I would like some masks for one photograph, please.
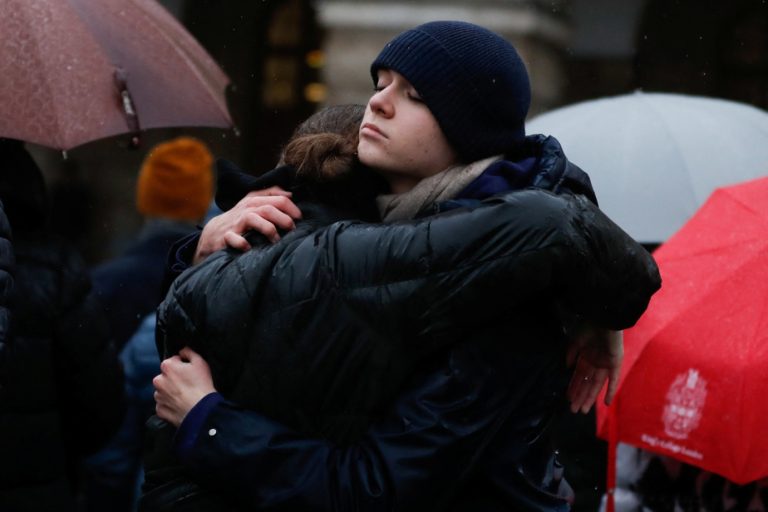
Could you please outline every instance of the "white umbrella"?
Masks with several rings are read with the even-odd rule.
[[[693,214],[715,188],[768,175],[768,112],[749,105],[720,99],[673,94],[636,92],[631,94],[593,100],[560,108],[538,116],[527,123],[527,132],[553,135],[562,143],[566,156],[590,175],[602,210],[637,240],[644,243],[661,243],[680,228]]]

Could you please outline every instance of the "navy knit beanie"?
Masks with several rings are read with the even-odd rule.
[[[371,72],[375,85],[378,69],[391,69],[403,75],[415,88],[436,119],[448,141],[465,163],[510,151],[525,138],[524,122],[530,103],[530,85],[525,65],[513,46],[499,35],[471,23],[456,21],[435,21],[420,25],[399,35],[387,44],[371,65]]]

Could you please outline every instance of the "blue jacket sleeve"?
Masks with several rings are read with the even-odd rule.
[[[512,464],[526,452],[531,441],[541,433],[556,394],[542,388],[543,381],[554,385],[552,367],[565,359],[561,352],[541,354],[543,364],[531,363],[531,354],[505,356],[509,351],[494,351],[469,343],[453,348],[417,377],[385,415],[375,422],[361,441],[350,446],[340,446],[294,432],[258,413],[212,397],[198,405],[203,411],[193,409],[183,423],[175,439],[176,454],[200,481],[237,494],[240,500],[251,506],[280,510],[388,510],[424,510],[439,509],[448,502],[483,456],[486,447],[501,430],[505,431],[504,457]],[[513,384],[510,375],[517,375]]]

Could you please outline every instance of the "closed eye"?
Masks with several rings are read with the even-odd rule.
[[[421,97],[421,96],[416,93],[410,93],[410,91],[407,95],[410,100],[421,103],[424,103],[424,101]]]

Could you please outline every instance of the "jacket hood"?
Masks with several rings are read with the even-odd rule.
[[[588,174],[579,167],[567,159],[560,143],[555,137],[538,134],[527,136],[519,151],[539,156],[537,170],[530,184],[532,186],[545,189],[557,193],[564,189],[585,196],[597,206],[597,199]]]

